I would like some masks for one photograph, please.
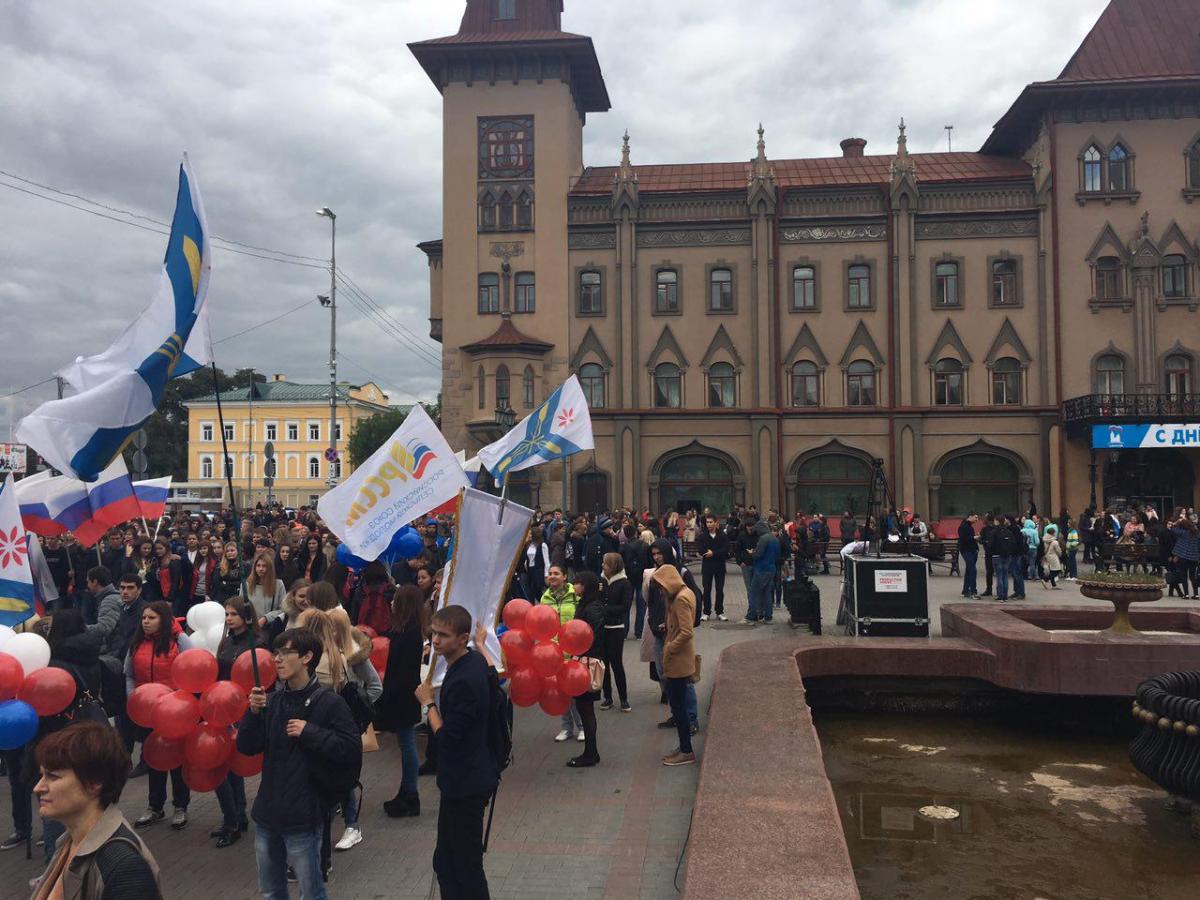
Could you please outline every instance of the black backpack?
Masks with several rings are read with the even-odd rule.
[[[309,784],[324,807],[330,808],[344,801],[355,787],[361,787],[359,783],[362,764],[361,742],[357,751],[336,765],[311,753],[308,754]],[[314,702],[325,692],[334,693],[322,685],[316,689],[305,701],[305,721]]]
[[[511,765],[513,744],[512,733],[513,706],[509,696],[500,685],[498,676],[494,669],[489,669],[488,730],[488,750],[500,774]]]

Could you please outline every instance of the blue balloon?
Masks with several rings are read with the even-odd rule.
[[[336,560],[350,569],[357,571],[363,569],[367,565],[366,561],[354,555],[350,550],[346,544],[342,543],[337,546],[335,553]]]
[[[422,553],[425,546],[421,536],[414,531],[403,535],[396,541],[396,549],[401,557],[411,560]]]
[[[38,729],[38,714],[28,703],[18,700],[0,701],[0,750],[12,750],[22,747],[36,736]]]

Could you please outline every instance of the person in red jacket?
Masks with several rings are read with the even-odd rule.
[[[141,628],[133,637],[125,664],[127,695],[142,684],[157,683],[175,688],[171,672],[174,659],[182,652],[190,647],[190,641],[174,618],[171,604],[164,601],[157,601],[147,605],[142,614]],[[166,795],[166,773],[152,769],[148,773],[149,789],[148,811],[135,821],[134,828],[143,828],[163,820]],[[179,831],[188,824],[187,810],[190,800],[190,791],[184,781],[181,767],[171,770],[172,799],[175,810],[171,827]],[[144,740],[148,732],[142,734]]]
[[[391,596],[392,592],[388,570],[382,563],[372,562],[365,568],[363,576],[364,591],[357,613],[357,625],[370,627],[378,634],[387,634],[392,627]]]

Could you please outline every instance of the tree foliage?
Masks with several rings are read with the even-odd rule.
[[[384,413],[380,413],[358,421],[349,439],[348,449],[351,465],[356,468],[372,456],[405,420],[407,415],[404,411],[394,409]],[[440,393],[436,404],[425,403],[421,404],[432,420],[440,426]]]

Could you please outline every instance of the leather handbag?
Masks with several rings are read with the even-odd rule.
[[[362,748],[364,753],[374,752],[380,749],[377,736],[373,724],[369,724],[361,736],[362,742]]]
[[[585,657],[578,657],[578,659],[588,670],[590,678],[590,685],[589,690],[593,692],[601,690],[606,666],[603,660],[593,657]]]

